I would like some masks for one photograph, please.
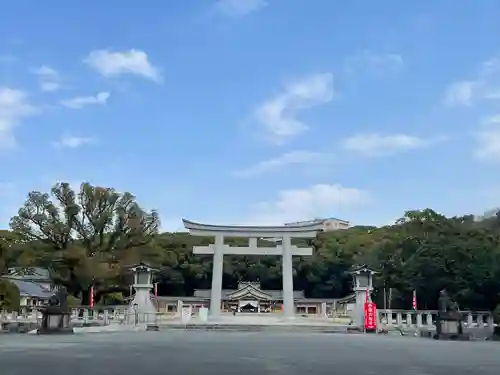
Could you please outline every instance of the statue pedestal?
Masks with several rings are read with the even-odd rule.
[[[68,312],[64,312],[58,307],[53,307],[49,306],[43,313],[42,319],[42,323],[40,327],[37,331],[37,334],[72,334],[74,333],[73,329],[71,325],[71,314]]]
[[[463,333],[463,318],[461,313],[457,312],[441,312],[438,316],[436,324],[437,331],[434,339],[441,340],[447,340],[470,341],[470,334]]]
[[[134,287],[136,292],[133,300],[130,305],[129,312],[129,324],[139,324],[146,323],[154,326],[157,322],[157,312],[151,300],[150,290],[149,286],[144,287],[136,285]]]

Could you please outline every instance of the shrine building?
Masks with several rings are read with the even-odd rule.
[[[261,289],[261,282],[247,282],[243,281],[238,284],[237,289],[222,289],[221,298],[221,312],[230,312],[265,313],[278,312],[282,310],[283,302],[283,292],[280,290],[271,290]],[[326,316],[331,316],[335,313],[348,315],[355,301],[354,295],[339,299],[319,298],[306,298],[303,291],[294,290],[294,298],[295,314]],[[179,307],[192,307],[193,312],[197,312],[201,307],[210,307],[211,289],[199,289],[194,291],[194,296],[188,296],[179,297],[169,296],[160,296],[156,298],[159,311],[171,313],[177,313]]]

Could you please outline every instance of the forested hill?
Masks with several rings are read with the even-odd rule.
[[[211,257],[192,255],[192,246],[213,243],[213,238],[193,237],[186,233],[158,233],[159,219],[156,212],[142,212],[132,196],[118,194],[112,190],[83,185],[78,195],[63,183],[53,188],[52,197],[58,200],[59,206],[52,204],[50,194],[32,193],[11,224],[11,230],[2,232],[0,239],[0,270],[13,266],[45,266],[51,268],[56,279],[67,287],[69,292],[87,304],[90,285],[94,285],[98,301],[110,296],[117,300],[129,293],[129,281],[125,272],[127,266],[142,259],[158,267],[159,294],[164,295],[191,295],[195,288],[211,288]],[[496,216],[476,223],[471,216],[448,218],[428,210],[407,212],[396,225],[379,228],[371,227],[355,227],[343,231],[322,233],[314,240],[300,242],[299,246],[312,245],[316,249],[312,257],[294,258],[295,289],[304,290],[308,297],[343,297],[351,292],[351,281],[346,271],[355,264],[367,264],[379,272],[376,278],[376,301],[382,306],[382,291],[391,289],[391,308],[410,308],[413,288],[417,291],[419,308],[435,308],[439,290],[445,287],[464,309],[493,309],[500,301],[500,221]],[[281,261],[278,257],[226,256],[224,260],[224,288],[235,288],[239,280],[260,280],[265,289],[281,289]],[[245,239],[228,239],[229,244],[245,244]]]

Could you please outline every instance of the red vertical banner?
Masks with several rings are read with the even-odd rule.
[[[376,304],[372,302],[365,302],[364,307],[364,322],[365,330],[368,331],[376,331],[377,327],[376,314]]]
[[[416,290],[414,290],[413,293],[412,306],[414,311],[415,310],[416,312],[417,308],[417,303]]]
[[[91,286],[89,291],[89,295],[90,307],[92,310],[94,307],[94,288],[95,287]]]
[[[156,309],[159,313],[159,302],[157,298],[158,296],[158,282],[157,282],[153,284],[154,286],[154,295],[155,299]]]

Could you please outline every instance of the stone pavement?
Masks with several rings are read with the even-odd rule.
[[[500,344],[493,342],[448,342],[400,337],[361,335],[332,335],[297,333],[236,332],[226,333],[168,331],[164,332],[136,332],[94,335],[50,336],[0,336],[0,355],[1,373],[12,375],[32,375],[34,371],[56,375],[136,375],[142,375],[170,373],[178,375],[198,374],[239,375],[272,374],[301,375],[312,374],[319,375],[344,374],[367,375],[371,374],[434,375],[497,374],[500,367]]]

